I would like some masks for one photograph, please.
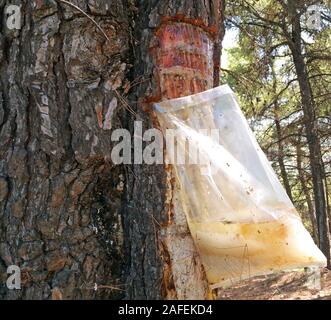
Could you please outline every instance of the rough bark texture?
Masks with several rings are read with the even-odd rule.
[[[5,4],[22,3],[23,26],[21,30],[11,31],[2,25],[0,40],[1,45],[0,126],[0,299],[41,299],[56,298],[112,298],[118,296],[117,291],[106,289],[93,290],[95,285],[117,285],[122,282],[122,268],[123,252],[121,234],[121,207],[124,179],[123,167],[114,167],[109,160],[111,144],[110,129],[120,125],[118,117],[122,112],[117,106],[116,88],[119,92],[127,70],[129,42],[127,8],[119,1],[74,1],[78,6],[93,16],[105,31],[111,41],[107,41],[90,20],[74,9],[55,1],[0,1],[0,12],[2,16]],[[22,270],[22,290],[7,290],[5,284],[7,265],[17,264]]]
[[[146,129],[158,124],[149,116],[152,112],[152,102],[183,96],[205,90],[214,86],[215,71],[218,75],[219,57],[214,53],[223,30],[218,30],[220,11],[216,15],[215,8],[222,8],[221,4],[215,5],[216,1],[185,0],[179,1],[140,1],[135,37],[140,42],[135,53],[135,66],[134,77],[142,80],[131,100],[137,102],[136,109],[139,118],[143,119]],[[178,198],[177,184],[171,167],[157,166],[136,166],[129,178],[131,189],[128,193],[129,201],[125,216],[129,224],[125,229],[130,231],[126,239],[132,239],[129,250],[131,254],[129,297],[152,298],[166,297],[184,299],[205,298],[207,293],[207,284],[202,266],[187,225],[184,211]]]
[[[175,191],[177,187],[171,169],[161,165],[113,165],[110,159],[112,131],[117,127],[133,129],[133,120],[143,120],[143,130],[156,125],[151,112],[151,103],[163,99],[198,92],[211,87],[217,77],[219,55],[212,50],[204,57],[206,43],[219,51],[218,41],[223,31],[216,28],[221,18],[214,10],[223,6],[214,1],[190,0],[139,1],[79,0],[70,1],[95,19],[111,41],[107,41],[92,21],[74,8],[54,0],[14,1],[0,0],[0,15],[8,3],[22,3],[23,25],[21,30],[11,31],[2,24],[0,32],[0,74],[0,299],[94,299],[117,298],[150,299],[173,298],[204,298],[207,290],[206,280]],[[191,56],[187,59],[180,55],[180,46],[176,49],[176,57],[161,59],[163,53],[157,49],[165,35],[182,36],[183,54]],[[22,290],[8,290],[5,285],[7,267],[13,264],[20,266],[23,277]],[[128,112],[126,97],[130,91],[130,104],[135,110],[135,116]],[[200,65],[202,59],[207,65]]]

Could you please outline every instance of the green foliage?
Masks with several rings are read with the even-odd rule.
[[[312,182],[306,137],[303,122],[303,114],[299,87],[289,44],[290,25],[285,1],[279,0],[265,0],[235,1],[227,0],[226,25],[228,29],[237,29],[238,37],[236,48],[227,49],[228,65],[221,73],[221,83],[227,83],[234,89],[238,96],[242,107],[261,145],[284,185],[287,179],[290,188],[290,192],[294,203],[309,230],[313,232],[311,216],[314,212],[309,212],[308,201],[313,201]],[[296,1],[301,19],[303,51],[311,88],[316,106],[316,115],[325,171],[328,197],[330,203],[331,173],[331,121],[330,117],[331,105],[331,36],[330,11],[323,4],[319,8],[322,13],[320,29],[316,30],[308,29],[307,24],[307,9],[314,1]],[[285,174],[281,172],[281,161],[285,164]],[[277,121],[279,126],[277,131]]]

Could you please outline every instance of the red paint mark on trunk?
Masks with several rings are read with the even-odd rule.
[[[203,91],[213,87],[213,52],[214,46],[213,41],[209,33],[203,29],[194,25],[181,22],[162,24],[156,33],[158,41],[157,46],[153,48],[153,52],[157,71],[157,77],[159,81],[160,95],[159,100],[170,99],[189,95]],[[158,101],[156,97],[151,100]]]

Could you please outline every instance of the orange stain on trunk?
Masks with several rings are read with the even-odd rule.
[[[166,24],[162,24],[156,33],[157,39],[157,45],[152,49],[152,53],[155,59],[155,63],[157,70],[157,77],[159,81],[160,96],[154,99],[154,101],[169,99],[185,96],[204,91],[213,87],[213,55],[214,45],[212,33],[198,26],[184,22],[173,22],[170,21]]]

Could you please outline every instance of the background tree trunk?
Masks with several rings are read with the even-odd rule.
[[[206,297],[207,286],[203,270],[187,227],[185,216],[176,197],[176,186],[171,168],[160,165],[114,166],[110,159],[112,131],[117,128],[133,129],[133,120],[142,120],[145,129],[154,126],[151,102],[198,92],[212,87],[218,77],[220,40],[224,29],[217,28],[222,19],[222,2],[197,0],[165,1],[139,1],[77,0],[72,2],[95,19],[108,37],[109,41],[90,19],[72,7],[54,0],[14,1],[0,0],[0,15],[8,4],[22,3],[23,26],[21,30],[11,31],[2,23],[0,34],[1,63],[0,106],[0,299],[85,299],[124,298],[145,299]],[[170,68],[162,68],[159,59],[164,52],[158,51],[158,44],[168,44],[167,36],[182,37],[184,54],[193,53],[188,60],[178,59],[181,53],[174,40],[175,59],[171,63],[180,67],[177,73]],[[14,264],[22,269],[22,290],[8,290],[5,285],[7,267]],[[128,111],[126,96],[130,92],[130,103],[135,110],[135,119]],[[197,62],[206,55],[205,65],[199,75]]]
[[[318,242],[319,237],[318,236],[318,231],[315,210],[311,197],[308,187],[308,183],[307,178],[305,174],[304,169],[302,165],[302,155],[301,136],[299,135],[298,141],[295,142],[296,145],[297,163],[298,174],[301,185],[306,201],[308,208],[309,217],[311,222],[312,228],[312,234],[315,241]]]
[[[312,174],[316,216],[317,220],[319,236],[319,246],[321,250],[327,258],[329,268],[331,267],[330,254],[330,244],[329,233],[328,216],[324,178],[324,171],[319,138],[318,133],[318,129],[315,108],[316,108],[305,62],[302,51],[302,44],[300,19],[301,15],[299,13],[300,5],[298,1],[289,1],[288,8],[289,16],[292,26],[291,38],[288,39],[290,49],[292,53],[294,65],[297,75],[300,88],[302,106],[304,114],[306,135],[308,144],[311,170]]]

